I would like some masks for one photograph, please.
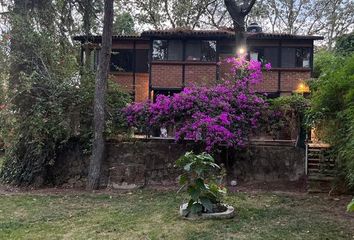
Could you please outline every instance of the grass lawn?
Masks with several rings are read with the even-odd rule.
[[[181,196],[172,191],[139,190],[131,193],[105,193],[89,194],[82,192],[59,191],[59,193],[34,191],[11,193],[0,191],[0,239],[164,239],[306,239],[354,239],[354,216],[345,213],[345,205],[349,198],[333,199],[326,196],[287,193],[266,193],[262,192],[230,193],[225,201],[236,207],[238,216],[230,220],[185,221],[178,218],[178,205],[184,201],[186,196]]]

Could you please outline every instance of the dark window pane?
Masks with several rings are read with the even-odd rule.
[[[279,59],[278,52],[279,54],[278,48],[274,47],[270,48],[271,47],[267,47],[265,48],[264,49],[264,63],[272,63],[270,64],[274,67],[278,67],[279,65]]]
[[[310,68],[310,49],[308,48],[297,48],[296,51],[296,67]]]
[[[153,60],[167,60],[168,50],[168,41],[166,40],[154,40],[153,43]]]
[[[219,53],[222,54],[234,54],[235,52],[235,46],[231,45],[219,45]]]
[[[295,67],[295,52],[296,48],[282,48],[282,61],[281,66],[283,67],[287,67],[291,68]]]
[[[202,41],[202,54],[201,59],[202,61],[215,62],[216,60],[216,41]]]
[[[133,70],[133,50],[121,49],[114,49],[113,51],[112,49],[111,60],[111,64],[110,69],[111,71],[128,72],[132,72]]]
[[[191,61],[200,61],[201,59],[201,41],[187,41],[186,46],[186,60]]]
[[[178,40],[171,40],[169,41],[168,42],[168,60],[170,60],[181,61],[183,57],[183,45],[182,41]]]
[[[136,72],[140,73],[144,73],[148,72],[148,50],[146,49],[136,49],[135,66],[135,68]]]

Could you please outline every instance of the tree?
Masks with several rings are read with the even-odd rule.
[[[46,172],[56,158],[57,151],[66,144],[70,137],[74,136],[70,117],[77,100],[77,82],[75,78],[77,71],[75,57],[71,54],[62,51],[60,47],[60,39],[54,17],[55,13],[53,1],[24,1],[17,1],[9,6],[9,24],[10,49],[7,53],[9,64],[9,76],[5,76],[5,82],[10,82],[5,99],[5,106],[0,111],[1,128],[6,144],[5,162],[0,174],[1,181],[18,185],[42,185],[45,181]]]
[[[92,155],[90,162],[90,166],[89,171],[87,187],[89,189],[98,189],[99,185],[101,169],[104,156],[105,144],[104,136],[105,118],[105,97],[107,89],[107,82],[109,70],[112,44],[113,18],[113,12],[114,14],[113,5],[113,0],[105,0],[104,9],[104,21],[102,41],[102,46],[99,57],[99,64],[97,73],[96,78],[96,84],[94,102],[94,135]]]
[[[120,14],[116,14],[113,26],[113,33],[116,34],[120,35],[127,34],[131,34],[135,33],[135,28],[134,30],[135,23],[134,25],[134,20],[130,13],[126,12],[124,12]]]
[[[348,56],[354,53],[354,32],[352,32],[352,33],[341,36],[337,39],[335,46],[335,51],[340,54],[343,55]]]
[[[242,5],[237,3],[236,0],[224,0],[225,5],[233,21],[234,29],[235,33],[236,49],[243,49],[246,47],[245,26],[245,19],[246,17],[249,13],[254,5],[256,1],[257,0],[244,0],[242,1]]]
[[[177,27],[194,29],[200,27],[207,12],[207,8],[216,0],[123,0],[121,4],[125,11],[132,12],[134,17],[139,25],[143,25],[148,27],[152,27],[155,29],[178,28]]]

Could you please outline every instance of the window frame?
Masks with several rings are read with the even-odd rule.
[[[196,39],[192,38],[184,39],[173,39],[175,38],[167,39],[160,38],[156,39],[152,39],[151,42],[151,61],[154,62],[173,62],[194,63],[203,63],[208,64],[213,63],[217,63],[218,59],[218,41],[215,39]],[[182,43],[182,58],[181,60],[177,60],[169,59],[168,47],[170,41],[181,41]],[[197,41],[200,48],[200,54],[201,52],[199,59],[195,60],[187,60],[187,55],[186,57],[187,49],[187,45],[188,41]],[[167,50],[166,59],[156,59],[154,56],[154,50],[155,52],[154,43],[156,41],[167,41]],[[203,42],[214,42],[215,44],[215,58],[211,61],[209,61],[203,60],[203,53],[204,51]]]
[[[124,49],[114,48],[116,49],[112,49],[111,52],[110,65],[109,72],[114,73],[133,73],[135,70],[135,62],[134,49]],[[119,54],[122,50],[131,54],[131,64],[130,69],[132,71],[126,71],[112,70],[112,56],[114,52],[117,52],[119,56]]]
[[[249,61],[251,58],[250,54],[255,49],[261,49],[262,56],[264,57],[264,54],[265,48],[277,48],[278,50],[277,56],[278,60],[278,62],[277,66],[272,65],[273,68],[278,69],[290,69],[305,70],[309,70],[313,68],[312,66],[313,62],[313,51],[312,47],[308,46],[285,46],[279,45],[281,46],[250,46],[248,52],[248,57]],[[309,62],[308,67],[298,66],[297,65],[297,60],[296,51],[299,49],[306,49],[307,52],[308,50],[309,56]],[[293,62],[294,60],[294,66],[284,66],[283,56],[284,49],[288,49],[286,48],[294,49],[295,52]],[[259,55],[258,58],[259,60]]]

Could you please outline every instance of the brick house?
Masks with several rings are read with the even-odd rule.
[[[113,36],[113,42],[111,60],[111,78],[134,96],[135,101],[139,102],[150,99],[159,94],[170,94],[178,92],[184,87],[193,85],[206,86],[216,83],[222,79],[225,67],[216,64],[225,57],[235,55],[234,33],[228,29],[222,30],[195,30],[173,29],[171,30],[158,30],[146,31],[138,35],[125,35]],[[247,34],[247,52],[249,58],[272,63],[272,70],[264,73],[264,81],[255,87],[258,92],[264,92],[274,97],[282,95],[288,95],[295,91],[300,82],[311,78],[313,69],[313,61],[314,41],[324,39],[319,36],[303,36],[297,35],[262,33],[257,25],[255,29],[249,28]],[[97,66],[98,53],[101,36],[92,36],[88,38],[84,36],[77,36],[73,39],[84,44],[88,39],[90,48],[94,54],[90,54],[93,63],[93,67]],[[82,47],[82,59],[86,59],[84,47]]]

